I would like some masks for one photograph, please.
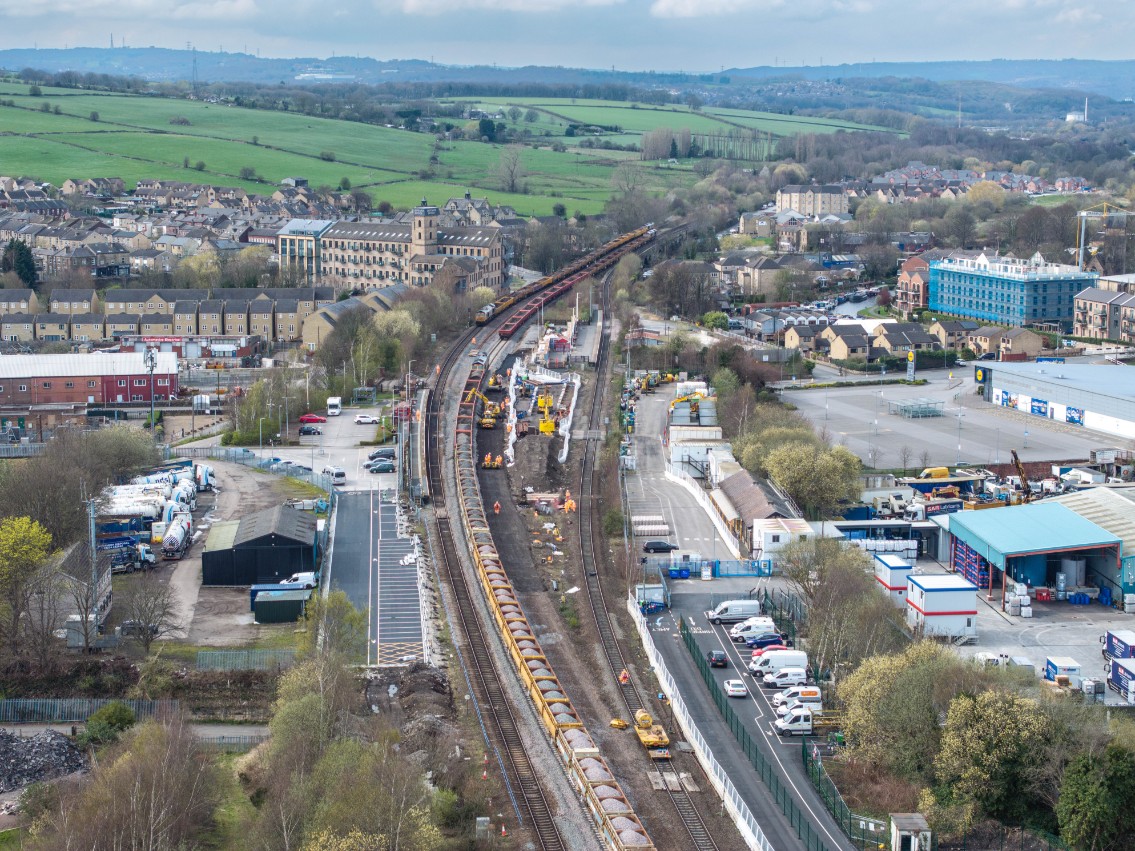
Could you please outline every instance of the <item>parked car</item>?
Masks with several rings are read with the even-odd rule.
[[[737,679],[731,679],[723,682],[722,687],[727,696],[732,697],[745,697],[749,694],[744,681]]]
[[[663,540],[655,540],[653,541],[648,541],[642,546],[645,553],[668,553],[679,549],[679,546]]]
[[[751,648],[762,648],[774,645],[783,645],[785,642],[781,634],[774,632],[769,632],[751,636],[746,639],[746,645]]]
[[[366,465],[366,469],[372,474],[383,473],[391,473],[395,472],[395,465],[392,461],[385,459],[379,459]]]
[[[724,650],[719,649],[708,651],[706,658],[710,667],[728,667],[728,658]]]
[[[357,414],[354,419],[355,424],[365,424],[376,425],[380,422],[379,418],[373,415],[363,414]]]
[[[322,435],[322,429],[314,425],[302,425],[298,431],[299,436],[313,436]]]
[[[996,361],[998,358],[998,353],[994,352],[987,352],[978,356],[978,360],[983,361]]]
[[[312,413],[307,413],[299,417],[299,422],[305,424],[311,424],[326,423],[328,419],[324,416]]]
[[[139,636],[144,635],[147,628],[141,621],[135,620],[124,620],[120,626],[120,634],[124,636]],[[159,627],[155,624],[150,624],[148,628],[151,635],[157,635],[159,631]]]
[[[316,582],[316,574],[313,572],[302,572],[294,574],[288,578],[281,580],[279,584],[299,584],[304,586],[304,588],[311,589],[315,588]]]
[[[396,456],[397,452],[394,447],[381,447],[369,453],[368,458],[369,461],[374,461],[380,459],[384,459],[393,460]]]
[[[777,650],[785,650],[790,648],[783,644],[772,644],[767,646],[754,649],[752,652],[752,659],[758,659],[766,653]]]

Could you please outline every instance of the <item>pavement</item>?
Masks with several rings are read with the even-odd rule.
[[[698,625],[705,623],[700,613],[718,600],[747,597],[760,580],[749,578],[703,580],[669,580],[674,609],[650,622],[656,644],[677,684],[694,720],[716,758],[723,765],[776,851],[803,847],[775,800],[743,752],[714,704],[701,676],[678,634],[677,612],[693,617]],[[665,450],[660,440],[674,393],[673,385],[662,385],[656,394],[639,397],[633,446],[637,457],[637,471],[627,473],[627,485],[630,513],[662,514],[672,531],[667,539],[679,544],[683,552],[697,552],[708,558],[732,558],[708,515],[684,486],[665,478]],[[793,790],[797,806],[809,818],[829,849],[848,849],[853,847],[829,815],[803,771],[798,739],[787,745],[770,741],[754,721],[751,732],[767,759],[779,767],[780,781]],[[754,705],[753,718],[767,716],[771,710]],[[736,678],[736,671],[730,669],[719,679]],[[705,649],[717,639],[709,636]],[[638,549],[645,539],[635,538]]]

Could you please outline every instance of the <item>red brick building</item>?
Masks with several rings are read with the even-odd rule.
[[[0,359],[0,407],[28,407],[58,404],[80,404],[107,405],[122,402],[149,402],[151,398],[151,377],[153,382],[153,399],[161,400],[177,396],[178,390],[177,356],[169,352],[156,352],[156,366],[152,375],[146,365],[144,353],[93,353],[87,354],[6,355]]]

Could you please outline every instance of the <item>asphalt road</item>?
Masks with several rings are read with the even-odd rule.
[[[732,558],[707,514],[685,488],[665,477],[665,449],[660,442],[674,388],[663,384],[658,393],[639,398],[634,445],[637,458],[637,471],[628,475],[627,483],[631,512],[662,514],[672,530],[668,540],[678,543],[683,551],[719,558]],[[752,811],[776,851],[804,847],[771,794],[738,745],[736,738],[726,725],[678,634],[675,612],[651,620],[651,630],[697,726]],[[762,733],[757,739],[766,758],[780,766],[781,782],[790,788],[797,788],[796,803],[805,814],[814,811],[814,825],[829,849],[851,849],[851,845],[821,803],[803,772],[798,739],[789,745],[770,744]],[[755,580],[742,578],[704,583],[696,579],[671,582],[675,594],[705,593],[705,608],[712,595],[722,596],[726,591],[743,597]],[[736,670],[731,668],[718,681],[737,677]],[[640,549],[644,538],[635,538],[635,545]],[[766,703],[764,713],[772,714]],[[717,641],[711,633],[707,641]]]

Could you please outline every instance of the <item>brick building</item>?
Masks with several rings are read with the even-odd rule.
[[[58,404],[89,404],[98,405],[122,402],[150,402],[151,378],[143,353],[99,353],[95,354],[8,355],[0,359],[0,405],[18,407]],[[160,400],[176,396],[178,391],[177,357],[172,353],[159,351],[153,376],[153,399]]]

